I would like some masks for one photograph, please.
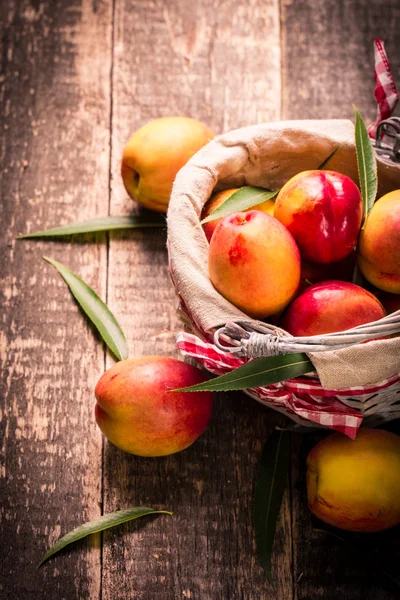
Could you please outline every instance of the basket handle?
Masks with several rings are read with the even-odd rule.
[[[400,309],[392,314],[388,315],[377,321],[361,325],[345,331],[306,337],[294,337],[285,332],[265,323],[253,321],[229,322],[214,333],[214,343],[221,351],[249,358],[255,358],[302,352],[320,352],[345,348],[364,342],[400,333]]]

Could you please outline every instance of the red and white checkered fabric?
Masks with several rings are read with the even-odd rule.
[[[366,398],[400,381],[400,375],[396,375],[375,385],[337,390],[325,390],[317,377],[302,377],[278,383],[266,387],[244,390],[247,394],[264,404],[284,413],[300,423],[307,425],[311,421],[321,426],[336,430],[354,439],[364,417],[359,411],[344,404],[340,399],[351,397]],[[213,343],[208,343],[193,334],[182,332],[177,337],[177,346],[182,354],[195,359],[209,371],[217,375],[223,375],[244,364],[247,360],[219,350]]]
[[[368,128],[368,132],[371,138],[375,139],[377,128],[380,122],[391,116],[397,104],[399,97],[393,77],[390,70],[390,66],[388,60],[384,47],[383,41],[379,39],[375,39],[374,43],[375,75],[376,85],[374,93],[377,104],[377,117],[374,123]]]

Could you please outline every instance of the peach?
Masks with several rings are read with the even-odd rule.
[[[362,273],[368,281],[381,290],[392,293],[400,294],[400,190],[395,190],[380,198],[374,205],[367,218],[364,228],[360,234],[358,250],[359,250],[358,259],[359,266]]]
[[[284,308],[294,296],[300,281],[300,258],[298,249],[291,235],[285,227],[270,215],[257,210],[246,212],[239,212],[222,218],[211,238],[208,263],[210,278],[215,288],[228,300],[251,317],[262,318],[275,314]]]
[[[301,172],[289,180],[283,187],[279,193],[275,203],[274,216],[288,228],[298,245],[302,258],[308,261],[320,263],[328,263],[340,261],[350,254],[356,244],[362,220],[363,211],[360,191],[356,185],[349,177],[333,171],[314,170]]]
[[[325,438],[312,449],[307,458],[307,490],[309,507],[318,518],[331,525],[345,530],[359,532],[376,532],[385,530],[400,523],[400,437],[385,430],[361,429],[354,441],[339,432]]]
[[[174,179],[177,173],[196,152],[210,141],[216,135],[202,123],[194,119],[183,117],[165,117],[151,121],[139,129],[130,139],[124,148],[121,167],[121,174],[126,189],[131,198],[149,209],[159,212],[166,213]]]
[[[316,284],[308,288],[289,305],[281,320],[281,327],[294,336],[310,336],[346,330],[362,324],[375,321],[385,316],[386,312],[377,298],[366,290],[352,283],[333,280]]]
[[[102,375],[95,388],[96,400],[95,415],[97,423],[104,435],[117,447],[127,452],[142,456],[162,456],[181,451],[191,445],[205,429],[211,417],[213,397],[211,392],[172,392],[173,389],[190,386],[207,380],[207,376],[196,367],[169,357],[152,356],[148,357],[128,359],[117,363]]]
[[[235,192],[242,188],[232,188],[212,195],[211,197],[205,205],[202,214],[201,219],[204,219],[209,216],[231,196]],[[274,207],[275,203],[271,198],[261,203],[248,210],[260,210],[273,216]],[[220,218],[203,224],[203,229],[208,241],[210,242],[212,236],[221,218]]]

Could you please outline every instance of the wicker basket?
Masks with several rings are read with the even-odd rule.
[[[362,420],[373,426],[400,416],[400,310],[378,321],[343,332],[305,338],[295,338],[279,328],[249,318],[220,296],[208,280],[207,265],[208,245],[199,223],[202,208],[214,190],[247,185],[276,189],[297,172],[315,168],[340,144],[344,144],[341,150],[332,160],[328,167],[348,175],[357,181],[356,153],[353,142],[353,125],[346,121],[299,121],[256,126],[234,131],[217,138],[196,154],[180,172],[174,185],[168,215],[168,242],[171,276],[181,303],[181,313],[190,332],[179,335],[178,345],[183,354],[193,357],[214,373],[221,374],[239,366],[249,359],[289,353],[306,352],[316,368],[315,373],[262,388],[245,391],[251,396],[302,424],[332,427],[354,436]],[[400,166],[378,157],[379,195],[400,187]],[[383,337],[388,338],[359,346],[367,340],[376,340]],[[353,366],[359,364],[364,366],[359,369]]]

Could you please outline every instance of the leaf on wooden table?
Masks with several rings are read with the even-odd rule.
[[[135,507],[106,514],[98,518],[85,523],[79,526],[58,540],[46,553],[40,562],[39,567],[52,556],[68,545],[81,539],[91,534],[96,533],[121,524],[147,515],[156,514],[165,514],[172,515],[172,512],[145,507]]]
[[[299,376],[315,370],[312,363],[304,353],[291,354],[255,359],[232,371],[208,381],[187,388],[183,388],[173,391],[227,391],[261,387]]]
[[[84,234],[96,232],[139,228],[162,227],[166,226],[165,216],[157,213],[149,213],[148,215],[128,216],[110,216],[94,218],[87,221],[71,223],[63,226],[46,230],[20,236],[16,239],[27,239],[66,236],[78,234]]]
[[[333,150],[322,163],[318,166],[318,170],[323,170],[332,158],[340,151],[343,146],[343,144],[341,144]]]
[[[389,571],[386,566],[384,566],[378,562],[376,560],[371,554],[365,544],[356,544],[351,539],[351,533],[341,532],[335,529],[335,531],[319,528],[314,528],[315,531],[327,534],[335,538],[349,547],[354,552],[360,556],[364,564],[369,565],[377,570],[386,578],[400,588],[400,576]]]
[[[201,221],[201,224],[223,217],[236,212],[247,210],[269,199],[271,199],[278,194],[278,191],[271,191],[263,188],[251,186],[244,186],[234,193],[210,215]]]
[[[48,257],[42,257],[48,262],[56,268],[68,285],[72,294],[83,310],[95,326],[106,344],[116,357],[120,360],[124,360],[128,355],[127,343],[124,335],[119,325],[114,316],[106,305],[99,297],[93,289],[69,269],[59,262]]]
[[[357,108],[354,105],[355,119],[355,141],[357,158],[357,162],[362,200],[363,201],[364,215],[363,228],[368,215],[375,201],[378,183],[377,176],[377,164],[375,152],[365,124]]]
[[[288,432],[275,430],[265,444],[262,454],[258,478],[256,483],[253,507],[253,516],[257,549],[259,557],[267,578],[271,585],[274,586],[271,567],[272,551],[276,528],[288,476],[290,459],[290,436]]]

